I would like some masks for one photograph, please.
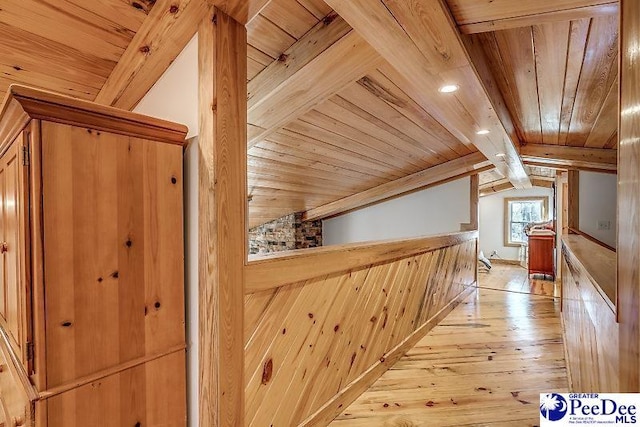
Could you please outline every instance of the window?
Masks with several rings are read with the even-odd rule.
[[[548,199],[545,197],[534,197],[530,198],[505,198],[505,246],[517,246],[528,241],[524,230],[525,226],[532,222],[541,222],[546,220],[548,205]]]

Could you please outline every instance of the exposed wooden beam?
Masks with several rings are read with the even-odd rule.
[[[568,184],[567,188],[568,192],[568,229],[579,229],[579,171],[575,170],[570,170],[568,174]]]
[[[507,178],[486,184],[480,188],[480,197],[482,197],[500,192],[509,190],[514,188],[511,182],[509,182]]]
[[[550,181],[546,179],[542,179],[534,177],[532,177],[531,180],[534,187],[552,188],[554,183],[553,181]]]
[[[640,388],[640,211],[640,107],[640,75],[638,41],[640,37],[640,3],[636,0],[621,0],[620,39],[620,60],[619,155],[618,188],[617,195],[619,219],[617,230],[617,311],[619,326],[619,376],[620,392],[637,392]]]
[[[480,184],[479,173],[475,173],[470,176],[470,219],[469,223],[461,224],[461,231],[465,231],[478,230],[479,226],[479,204]]]
[[[463,143],[472,143],[518,188],[525,188],[531,185],[515,146],[516,141],[512,141],[496,113],[484,87],[471,62],[454,21],[442,1],[378,0],[326,0],[358,33],[362,35],[397,72],[399,78],[398,83],[406,92],[415,95],[416,101]],[[439,92],[439,88],[452,82],[459,86],[458,92],[445,94]],[[489,134],[477,136],[476,132],[483,129],[490,130]]]
[[[195,34],[199,23],[205,15],[208,7],[206,2],[201,0],[158,0],[132,40],[95,99],[96,102],[128,110],[133,109],[160,77]]]
[[[199,0],[158,0],[137,32],[95,99],[96,102],[128,110],[132,110],[162,75],[195,34],[199,23],[207,9],[207,1]],[[270,0],[207,0],[238,22],[244,24],[251,20],[268,4]]]
[[[481,191],[492,187],[498,185],[503,184],[507,182],[509,182],[507,178],[500,178],[494,180],[483,183],[479,185],[479,190]]]
[[[617,150],[588,148],[555,145],[533,144],[524,145],[520,150],[521,155],[525,163],[534,162],[538,165],[549,167],[556,166],[571,169],[583,169],[613,171],[617,170]]]
[[[272,0],[208,0],[209,2],[241,24],[246,24],[258,15],[268,4]]]
[[[250,129],[250,136],[248,142],[250,148],[286,124],[296,119],[335,94],[348,85],[360,79],[379,64],[380,58],[374,49],[356,32],[348,29],[344,21],[339,18],[332,21],[323,21],[284,53],[282,65],[278,59],[255,78],[256,82],[251,84],[249,96],[248,125]]]
[[[501,0],[489,2],[479,2],[475,0],[455,0],[450,2],[451,10],[462,33],[467,34],[502,30],[537,25],[550,22],[567,21],[606,15],[614,15],[618,13],[619,9],[618,1],[604,0],[575,0],[523,2],[516,2],[509,0]]]
[[[479,78],[480,78],[488,96],[505,130],[511,141],[519,141],[514,123],[510,112],[503,96],[488,58],[481,44],[481,40],[467,35],[462,35],[461,37],[469,56]]]
[[[554,177],[544,176],[540,175],[530,174],[531,179],[536,179],[534,180],[540,181],[555,182],[556,178]]]
[[[382,201],[405,193],[422,189],[447,182],[451,180],[478,173],[492,168],[490,163],[481,153],[477,152],[472,154],[450,161],[386,183],[313,209],[308,210],[303,216],[303,220],[315,220],[337,215],[348,211]]]
[[[351,27],[340,17],[336,14],[332,13],[319,22],[297,42],[289,48],[248,83],[248,108],[250,109],[263,102],[291,78],[311,61],[351,31]]]
[[[246,170],[247,165],[246,132],[246,108],[247,44],[245,27],[221,11],[212,7],[201,22],[199,28],[199,130],[198,146],[199,179],[198,224],[200,232],[198,246],[199,272],[199,425],[203,427],[244,426],[244,346],[243,333],[244,311],[244,266],[247,254],[246,203],[247,199]]]

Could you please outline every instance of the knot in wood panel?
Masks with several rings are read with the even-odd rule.
[[[273,360],[271,358],[264,364],[262,378],[261,384],[265,385],[271,380],[273,372]]]
[[[334,12],[331,13],[323,18],[323,24],[326,26],[330,25],[337,17],[338,15]]]
[[[131,2],[131,6],[147,14],[148,14],[156,2],[156,0],[136,0]]]

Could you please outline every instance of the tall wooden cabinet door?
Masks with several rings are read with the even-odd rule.
[[[26,170],[22,156],[25,141],[24,134],[20,134],[0,159],[0,185],[2,196],[2,217],[3,239],[0,243],[0,251],[2,255],[3,275],[3,308],[2,319],[11,344],[19,358],[26,366],[27,356],[28,326],[26,320],[29,295],[27,288],[26,272],[28,260],[25,255],[25,248],[27,244],[25,240],[25,229],[28,225],[25,217],[28,213],[26,178]]]

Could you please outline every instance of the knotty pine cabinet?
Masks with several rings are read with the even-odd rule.
[[[0,426],[73,427],[111,427],[186,426],[186,404],[182,156],[186,127],[25,87],[11,86],[0,116]]]

